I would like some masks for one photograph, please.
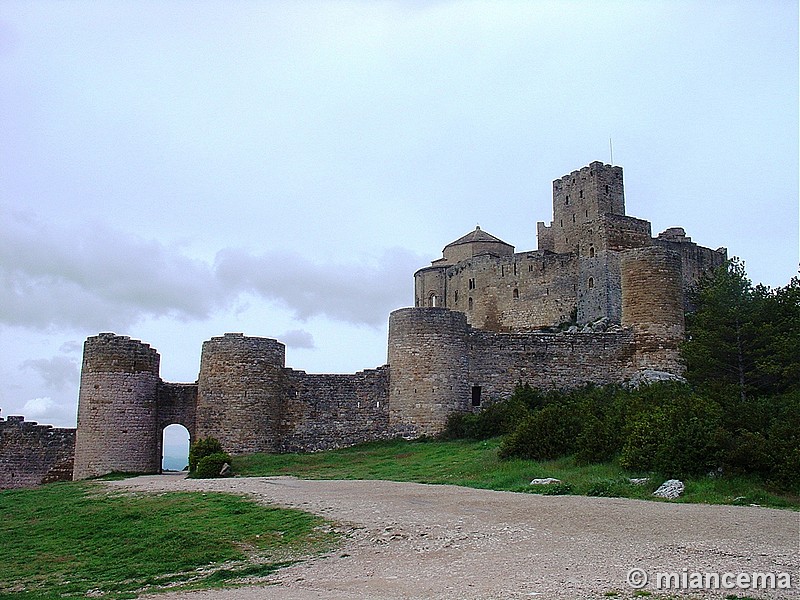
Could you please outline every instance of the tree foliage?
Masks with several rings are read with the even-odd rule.
[[[800,280],[794,278],[786,287],[773,290],[763,285],[753,286],[746,275],[743,263],[734,258],[703,281],[695,292],[692,301],[697,310],[687,316],[687,340],[683,347],[683,354],[687,367],[687,378],[695,385],[717,396],[726,396],[735,392],[743,402],[754,396],[783,393],[798,389],[800,385]]]

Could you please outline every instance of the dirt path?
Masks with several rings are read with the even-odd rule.
[[[605,598],[605,592],[616,591],[626,599],[634,594],[625,577],[632,567],[644,569],[652,579],[646,590],[658,593],[652,583],[656,572],[791,573],[793,590],[732,589],[694,593],[691,598],[723,598],[728,594],[762,598],[800,598],[800,513],[753,507],[695,505],[570,496],[540,496],[446,486],[378,481],[308,481],[285,477],[212,480],[186,480],[176,475],[161,475],[107,483],[147,491],[178,490],[221,491],[248,494],[263,502],[300,508],[346,524],[353,533],[335,553],[279,571],[273,585],[222,591],[182,593],[157,596],[163,600],[336,599],[429,599]]]

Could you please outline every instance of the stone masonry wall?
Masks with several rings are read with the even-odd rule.
[[[723,265],[727,259],[727,248],[721,248],[714,250],[700,246],[685,237],[679,241],[662,238],[663,234],[653,240],[654,245],[670,250],[679,254],[681,258],[685,311],[693,311],[695,307],[691,305],[691,293],[702,278]]]
[[[633,358],[635,353],[634,335],[630,329],[612,333],[545,333],[513,334],[495,333],[478,330],[471,330],[468,337],[469,349],[469,362],[468,375],[471,387],[480,389],[481,399],[497,400],[509,396],[518,383],[528,383],[536,389],[568,389],[588,384],[600,385],[621,382],[634,374]]]
[[[352,374],[310,374],[285,368],[284,345],[273,339],[244,336],[240,334],[227,334],[204,343],[197,388],[196,434],[198,438],[215,437],[220,441],[224,449],[231,453],[313,451],[342,447],[385,436],[388,429],[388,369],[384,367]],[[188,399],[191,393],[188,389],[184,391]]]
[[[169,425],[178,424],[184,426],[189,432],[190,440],[194,440],[196,432],[196,412],[198,389],[198,383],[172,383],[160,381],[157,394],[158,416],[158,424],[160,432]]]
[[[235,454],[258,452],[279,452],[281,447],[283,410],[286,403],[287,377],[285,371],[285,346],[276,340],[257,337],[247,337],[240,333],[229,333],[203,343],[197,393],[196,434],[198,438],[213,437],[218,439],[226,451]]]
[[[280,452],[315,451],[344,447],[371,440],[387,437],[388,429],[388,392],[389,372],[387,366],[372,370],[367,370],[353,374],[308,374],[302,371],[287,370],[287,400],[282,415],[281,434]]]
[[[74,479],[82,479],[115,471],[153,473],[160,471],[160,445],[157,409],[160,358],[157,352],[148,345],[124,336],[104,333],[87,339],[85,343],[81,377],[76,440]]]
[[[72,480],[75,445],[75,429],[57,428],[47,425],[40,425],[35,422],[24,421],[24,416],[9,416],[6,420],[0,418],[0,490],[35,486],[56,481]]]
[[[418,271],[415,277],[415,287],[419,307],[431,307],[429,300],[434,293],[439,300],[436,306],[464,312],[471,326],[497,331],[521,331],[538,329],[567,321],[575,307],[577,258],[573,255],[558,255],[547,252],[534,251],[502,257],[488,255],[478,256],[452,267],[429,268]]]
[[[680,255],[664,248],[654,246],[630,251],[623,254],[621,263],[622,279],[622,324],[633,328],[636,334],[636,368],[660,370],[682,375],[684,368],[681,360],[679,346],[685,336],[683,285]]]
[[[464,313],[442,308],[411,308],[392,311],[389,321],[389,338],[388,359],[390,367],[389,390],[389,428],[400,435],[411,436],[437,433],[448,416],[452,412],[468,410],[469,402],[467,342],[466,335],[468,326]]]

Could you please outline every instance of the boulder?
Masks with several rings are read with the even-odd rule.
[[[552,484],[561,483],[561,480],[554,478],[539,478],[531,480],[530,485],[547,485]]]
[[[675,499],[682,495],[685,488],[684,484],[681,480],[672,479],[664,482],[653,494],[653,496],[669,499]]]
[[[624,385],[631,389],[637,389],[642,386],[648,385],[653,383],[667,381],[686,383],[686,379],[672,373],[650,369],[644,369],[634,374]]]

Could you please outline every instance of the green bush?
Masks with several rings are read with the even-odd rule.
[[[215,478],[223,476],[221,472],[225,464],[230,465],[232,461],[231,456],[226,453],[218,452],[204,457],[200,459],[194,472],[189,475],[193,478]]]
[[[574,404],[549,404],[543,408],[533,413],[526,419],[509,435],[502,442],[499,453],[501,458],[515,457],[536,460],[546,460],[553,459],[573,453],[576,446],[576,440],[581,430],[580,415],[576,413]]]
[[[615,490],[617,486],[616,482],[605,480],[593,482],[586,492],[586,496],[603,497],[615,497],[619,495]]]
[[[573,492],[573,486],[568,483],[554,483],[541,486],[541,493],[544,495],[571,495]]]
[[[722,410],[717,403],[704,397],[691,394],[687,391],[672,397],[653,408],[651,412],[642,412],[630,423],[620,458],[621,466],[638,471],[655,471],[668,476],[680,476],[701,474],[720,466],[725,431],[721,428]]]
[[[486,407],[477,413],[453,413],[448,417],[445,429],[441,435],[442,439],[465,439],[482,440],[507,434],[513,431],[529,414],[527,407],[522,400],[513,396],[506,400],[495,403]]]
[[[190,473],[194,472],[197,468],[199,461],[204,457],[214,454],[224,452],[221,443],[215,438],[209,437],[199,439],[191,445],[188,460]]]

